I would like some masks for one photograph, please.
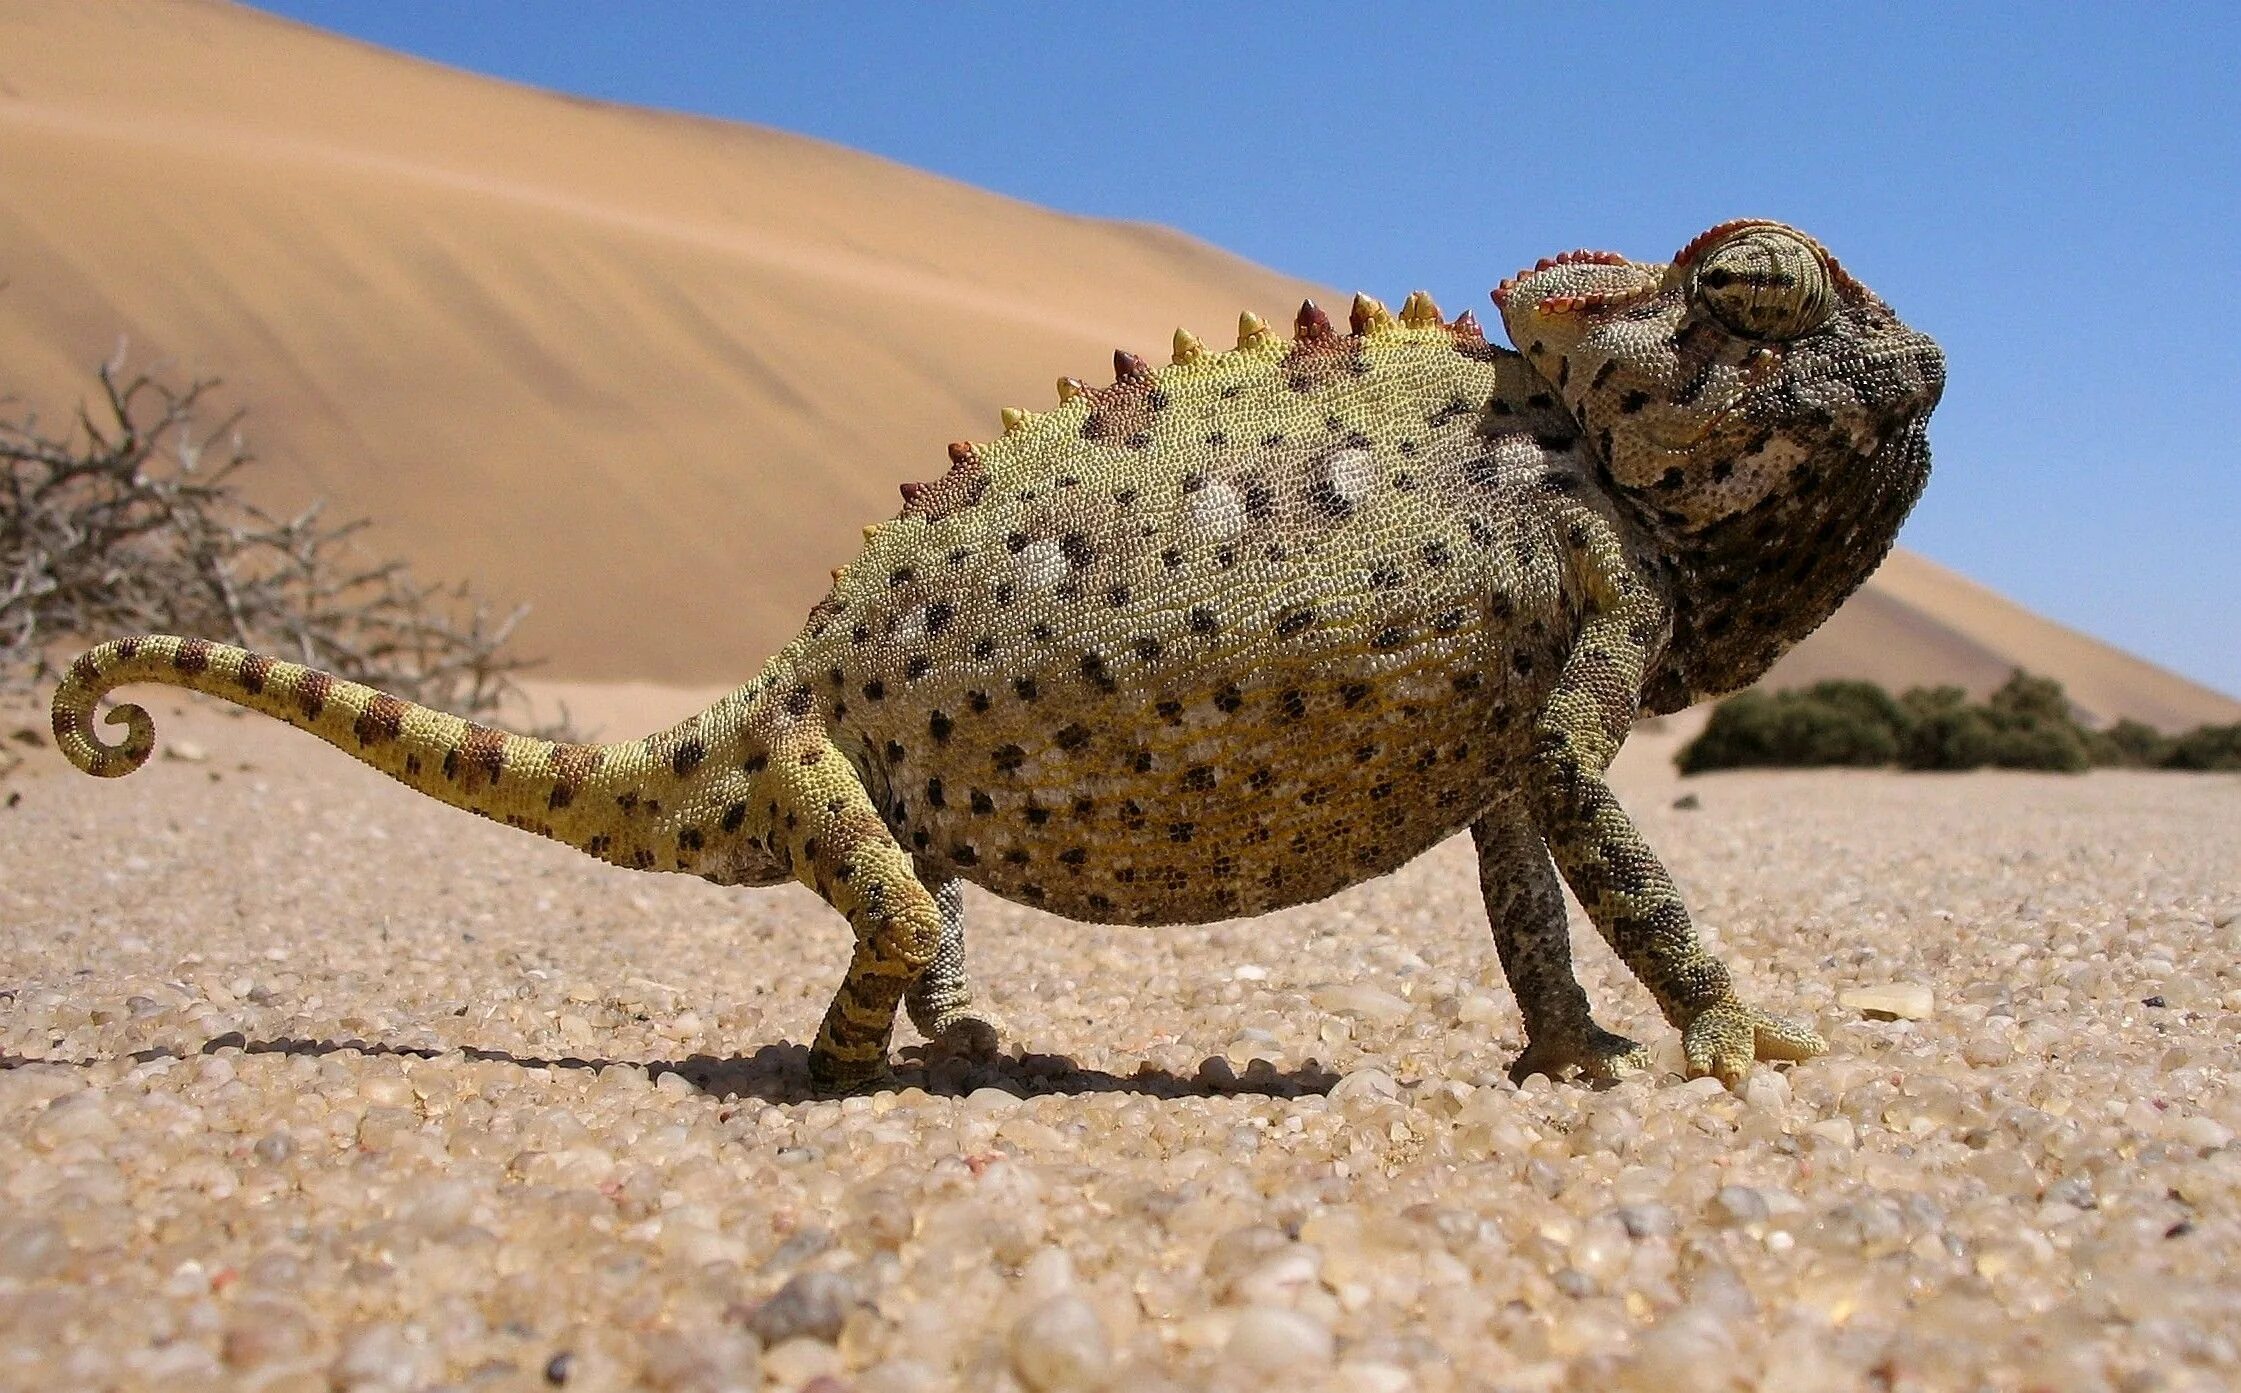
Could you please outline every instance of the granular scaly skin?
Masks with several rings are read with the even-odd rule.
[[[1156,371],[1123,352],[1107,388],[1062,381],[1055,411],[1006,413],[1001,439],[950,448],[952,467],[875,528],[796,638],[753,682],[665,733],[615,745],[560,745],[508,735],[227,645],[162,636],[117,640],[81,656],[54,697],[57,741],[88,773],[122,775],[147,758],[153,731],[139,708],[120,708],[127,739],[106,747],[92,733],[97,698],[128,681],[161,681],[227,698],[303,727],[424,793],[629,867],[691,872],[724,884],[807,883],[851,921],[858,946],[811,1053],[818,1081],[851,1088],[879,1076],[899,1004],[926,1035],[979,1051],[997,1042],[964,971],[960,881],[1076,919],[1157,925],[1257,914],[1334,894],[1470,827],[1499,951],[1529,1030],[1518,1070],[1612,1076],[1643,1064],[1643,1048],[1596,1025],[1571,969],[1558,874],[1683,1034],[1690,1070],[1734,1081],[1757,1059],[1811,1056],[1819,1037],[1737,1001],[1723,965],[1702,950],[1671,880],[1603,778],[1632,721],[1747,684],[1819,623],[1878,565],[1928,474],[1923,425],[1942,388],[1942,357],[1805,236],[1774,223],[1715,227],[1666,265],[1572,252],[1505,282],[1495,295],[1517,353],[1413,296],[1398,319],[1362,298],[1345,333],[1309,304],[1287,342],[1247,315],[1235,351],[1215,354],[1178,332],[1173,363]]]

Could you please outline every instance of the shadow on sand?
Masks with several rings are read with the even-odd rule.
[[[1024,1097],[1122,1092],[1164,1099],[1247,1095],[1286,1098],[1327,1093],[1340,1077],[1313,1060],[1285,1071],[1255,1059],[1242,1076],[1231,1073],[1225,1060],[1210,1057],[1191,1078],[1147,1065],[1126,1076],[1082,1067],[1067,1057],[1035,1054],[969,1059],[909,1046],[895,1066],[892,1077],[864,1091],[879,1092],[916,1087],[936,1096],[961,1096],[987,1087]],[[677,1060],[633,1061],[569,1056],[546,1058],[470,1046],[447,1050],[364,1041],[287,1038],[252,1040],[236,1031],[209,1039],[193,1053],[210,1054],[232,1048],[251,1054],[321,1055],[344,1052],[425,1059],[457,1054],[469,1060],[507,1063],[523,1068],[598,1070],[619,1065],[642,1068],[654,1079],[673,1072],[707,1095],[720,1099],[754,1098],[776,1104],[798,1104],[846,1095],[815,1089],[808,1080],[807,1046],[788,1042],[766,1045],[743,1057],[692,1056]],[[35,1064],[87,1067],[105,1061],[90,1059],[40,1060],[0,1054],[0,1070]],[[123,1056],[137,1062],[184,1057],[187,1051],[154,1047]]]

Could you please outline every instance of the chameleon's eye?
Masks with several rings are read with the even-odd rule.
[[[1692,295],[1720,322],[1740,336],[1755,339],[1790,340],[1809,333],[1827,321],[1836,308],[1835,291],[1827,263],[1816,247],[1788,230],[1768,225],[1744,228],[1701,255],[1692,266]]]

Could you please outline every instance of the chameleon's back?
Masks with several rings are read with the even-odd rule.
[[[1248,326],[1237,352],[1210,355],[1185,339],[1175,364],[1152,373],[1124,357],[1118,381],[1011,426],[994,444],[958,450],[949,476],[908,490],[903,516],[878,528],[780,664],[809,687],[899,838],[930,866],[1074,917],[1147,922],[1200,921],[1312,899],[1392,868],[1469,822],[1488,801],[1487,781],[1509,761],[1561,655],[1574,600],[1547,496],[1589,491],[1573,424],[1517,356],[1421,311],[1405,326],[1365,304],[1352,335],[1305,314],[1293,345]]]

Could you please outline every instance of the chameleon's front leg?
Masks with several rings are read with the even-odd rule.
[[[1573,1067],[1589,1078],[1616,1078],[1648,1066],[1648,1051],[1637,1042],[1601,1028],[1591,1017],[1589,1002],[1574,973],[1562,887],[1542,838],[1525,808],[1509,802],[1487,813],[1471,827],[1479,858],[1482,892],[1503,970],[1524,1019],[1528,1044],[1509,1072],[1517,1082],[1537,1072],[1554,1078]]]
[[[978,1008],[964,962],[962,881],[952,877],[928,882],[941,918],[941,931],[934,958],[905,994],[905,1007],[914,1026],[930,1042],[972,1059],[993,1056],[1001,1045],[1001,1030],[983,1008]]]
[[[1681,1029],[1690,1076],[1714,1075],[1733,1086],[1758,1059],[1804,1059],[1822,1053],[1828,1046],[1816,1032],[1748,1006],[1735,996],[1727,968],[1702,948],[1679,894],[1665,868],[1622,808],[1603,777],[1635,715],[1647,656],[1643,634],[1654,628],[1655,609],[1645,585],[1611,567],[1596,574],[1587,620],[1538,724],[1530,790],[1535,821],[1565,879],[1607,942],[1652,993],[1667,1018]]]

